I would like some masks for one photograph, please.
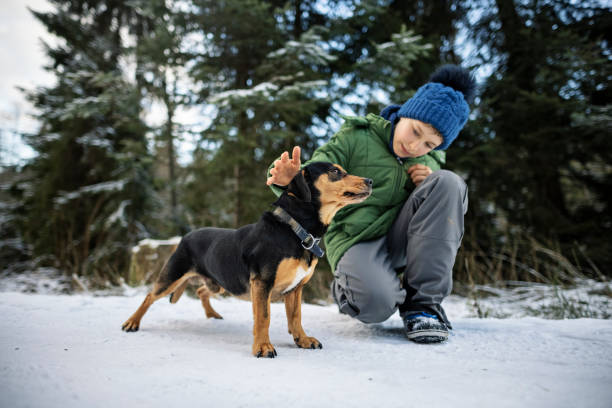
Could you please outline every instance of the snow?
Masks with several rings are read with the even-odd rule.
[[[132,253],[138,253],[142,247],[146,246],[152,249],[156,249],[160,246],[169,246],[178,245],[183,237],[180,236],[176,236],[166,240],[144,239],[138,242],[138,245],[132,247]]]
[[[278,90],[278,86],[269,82],[265,82],[259,84],[252,88],[248,89],[238,89],[221,92],[208,98],[208,103],[224,106],[234,99],[240,99],[258,97],[268,98],[271,96],[271,92]]]
[[[267,58],[271,59],[284,58],[295,58],[307,65],[316,64],[325,66],[337,59],[337,57],[327,52],[323,47],[323,41],[321,35],[317,34],[317,31],[324,30],[321,26],[302,34],[299,41],[290,41],[286,42],[283,48],[280,48],[268,54]]]
[[[309,90],[321,88],[327,85],[329,83],[324,80],[316,80],[312,81],[299,82],[283,87],[278,93],[279,96],[283,96],[287,94],[295,92],[304,93]]]
[[[130,204],[130,200],[123,200],[119,205],[116,211],[109,216],[105,222],[105,226],[108,227],[112,226],[115,222],[119,221],[122,227],[127,227],[127,222],[125,218],[125,207]]]
[[[76,142],[85,146],[93,146],[102,148],[111,154],[113,151],[113,144],[107,135],[111,135],[115,134],[115,129],[106,125],[105,127],[98,127],[89,132],[88,132],[77,138]]]
[[[315,80],[311,81],[297,82],[289,85],[281,86],[269,82],[265,82],[248,89],[237,89],[221,92],[213,95],[208,98],[208,103],[215,104],[219,106],[227,106],[231,101],[243,100],[251,98],[264,98],[268,99],[281,97],[294,92],[299,92],[304,93],[310,90],[315,90],[323,87],[327,85],[327,81],[323,80]],[[276,77],[275,80],[282,80],[287,79],[282,77]]]
[[[78,198],[83,194],[89,193],[94,194],[105,192],[121,191],[127,183],[127,180],[117,180],[113,181],[103,182],[95,184],[82,187],[75,191],[67,193],[64,193],[54,199],[54,203],[61,205],[68,203],[71,200]]]
[[[279,356],[274,359],[257,359],[251,355],[252,317],[251,303],[233,298],[212,299],[212,304],[225,320],[206,320],[199,300],[185,296],[174,306],[163,299],[153,305],[136,333],[124,333],[119,328],[141,303],[146,292],[144,288],[126,289],[126,296],[24,294],[15,292],[0,292],[0,370],[0,407],[107,407],[112,406],[147,407],[189,406],[234,407],[312,407],[379,406],[386,407],[610,407],[612,403],[612,321],[595,319],[547,320],[539,318],[479,319],[467,317],[466,299],[454,297],[444,304],[455,328],[446,344],[420,345],[405,340],[398,315],[381,324],[366,325],[338,313],[334,306],[302,305],[302,321],[306,332],[323,342],[323,350],[298,350],[288,333],[283,303],[272,304],[270,336]]]
[[[508,287],[498,288],[485,285],[474,285],[474,289],[477,293],[479,299],[471,301],[476,313],[486,317],[504,318],[509,317],[544,316],[551,318],[572,318],[579,317],[602,318],[608,319],[612,318],[612,287],[610,282],[587,279],[576,279],[576,286],[564,288],[557,286],[538,283],[522,282],[505,282]]]
[[[38,268],[26,273],[9,273],[8,276],[3,276],[0,280],[0,292],[44,293],[53,294],[65,294],[69,293],[71,289],[70,280],[58,270],[54,268]]]

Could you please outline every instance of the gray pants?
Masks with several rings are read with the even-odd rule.
[[[446,170],[438,170],[427,177],[407,199],[387,235],[378,239],[359,243],[350,248],[338,262],[331,287],[333,297],[341,311],[366,323],[375,323],[385,321],[399,308],[401,313],[424,311],[436,314],[450,326],[440,302],[452,291],[452,270],[464,230],[464,216],[467,210],[467,187],[462,179],[454,173]],[[404,273],[402,280],[397,275]]]

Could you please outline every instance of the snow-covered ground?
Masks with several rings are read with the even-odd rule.
[[[500,319],[472,319],[464,298],[451,297],[445,306],[455,328],[448,342],[437,345],[420,345],[404,340],[400,318],[395,316],[383,324],[365,325],[339,314],[334,306],[304,305],[302,322],[307,333],[318,338],[324,345],[323,350],[303,350],[296,347],[288,333],[283,304],[273,304],[270,337],[279,355],[274,359],[257,359],[250,354],[252,337],[252,315],[250,303],[232,298],[214,299],[212,304],[225,320],[206,320],[198,300],[184,296],[176,306],[162,300],[153,305],[142,321],[141,330],[135,333],[123,333],[119,326],[139,306],[144,296],[144,288],[128,291],[128,296],[58,295],[0,292],[0,407],[146,407],[193,406],[224,407],[571,407],[612,407],[612,321],[595,319],[548,320],[532,317]]]

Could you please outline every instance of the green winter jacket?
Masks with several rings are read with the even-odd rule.
[[[404,159],[402,165],[389,148],[391,123],[378,115],[369,114],[365,117],[344,117],[345,122],[339,131],[327,143],[316,150],[311,158],[304,166],[311,162],[325,161],[339,164],[350,174],[373,179],[373,190],[371,196],[361,203],[348,206],[338,211],[327,231],[324,239],[329,262],[333,271],[345,252],[356,243],[381,237],[387,233],[403,204],[415,187],[406,171],[413,164],[423,164],[435,171],[445,162],[445,152],[435,150],[421,157]],[[284,190],[272,184],[272,189],[278,197]]]

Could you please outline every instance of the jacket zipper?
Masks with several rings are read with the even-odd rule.
[[[394,183],[393,192],[394,195],[398,190],[400,186],[401,180],[402,179],[401,174],[403,171],[403,163],[401,159],[397,156],[395,156],[396,159],[400,167],[398,172],[396,174],[396,179]]]

